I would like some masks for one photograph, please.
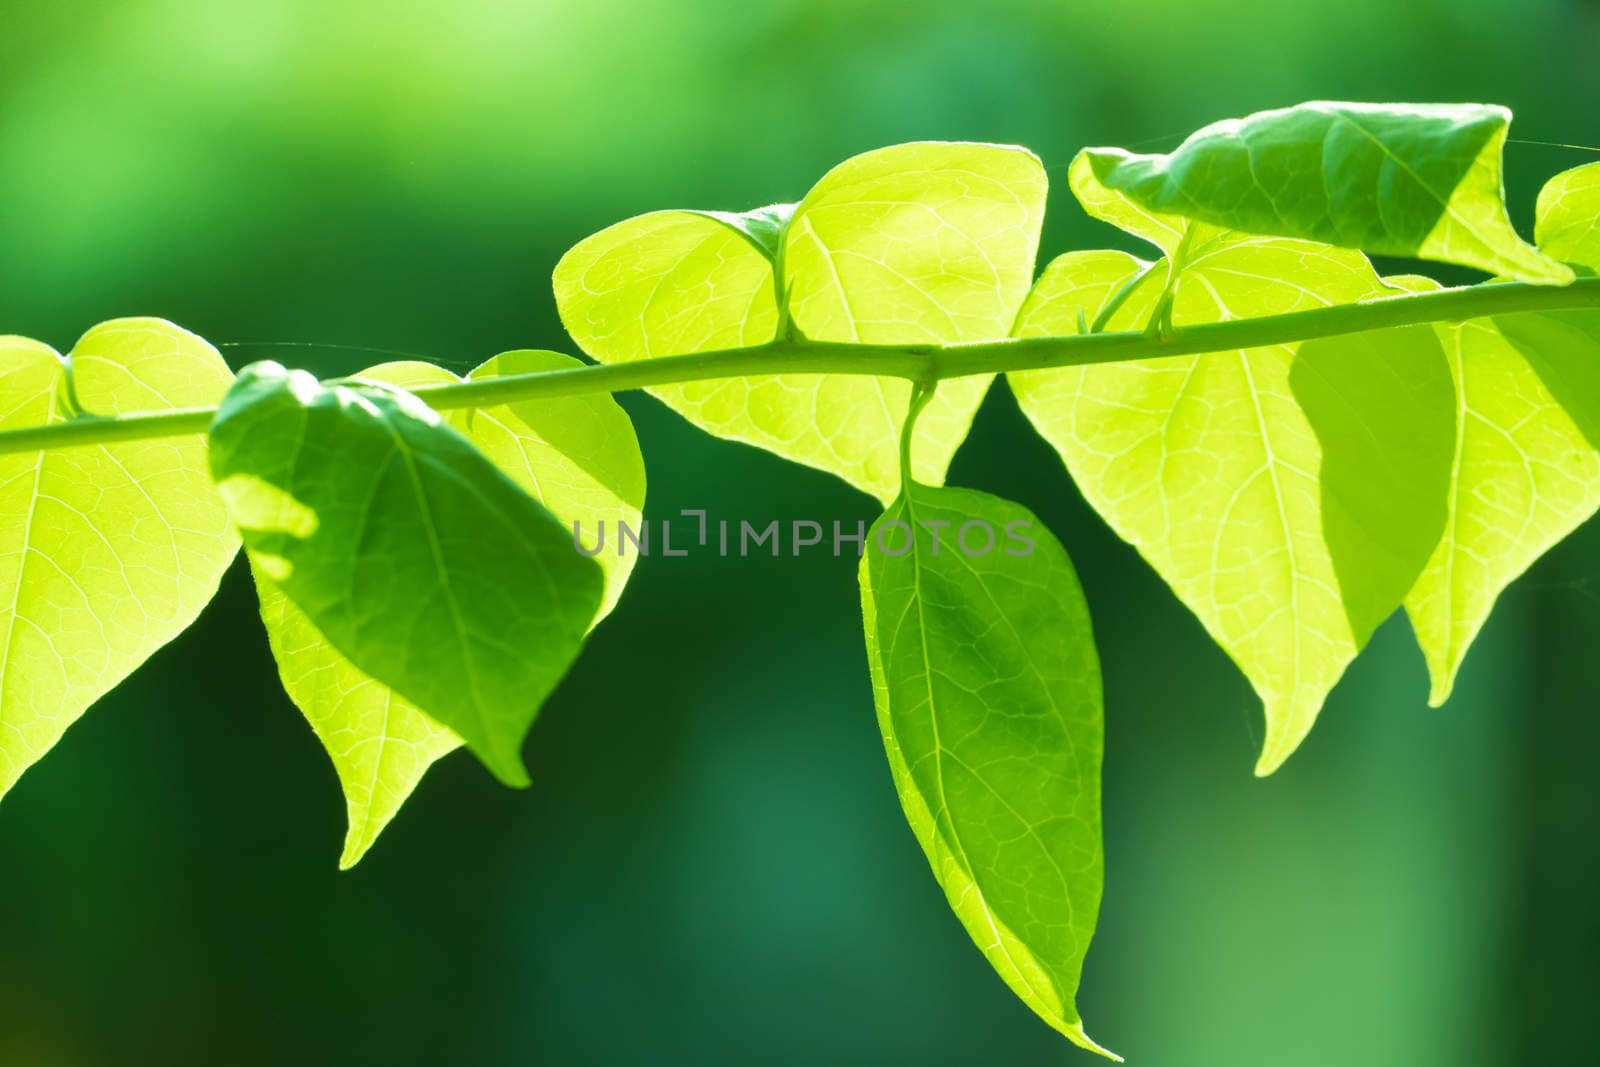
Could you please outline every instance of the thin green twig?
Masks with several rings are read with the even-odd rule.
[[[840,374],[895,377],[921,383],[991,373],[1149,360],[1278,345],[1394,327],[1446,322],[1523,312],[1600,309],[1600,278],[1582,278],[1564,287],[1501,283],[1381,297],[1361,302],[1264,317],[1176,328],[1166,335],[1127,331],[956,344],[901,347],[782,339],[758,346],[603,365],[595,365],[416,388],[414,393],[438,410],[489,407],[512,402],[604,392],[613,393],[672,384],[760,375]],[[74,419],[41,426],[0,431],[0,454],[205,433],[215,413],[214,407],[170,411]]]

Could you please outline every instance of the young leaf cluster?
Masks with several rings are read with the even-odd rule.
[[[464,378],[425,363],[391,363],[330,383],[267,361],[233,374],[206,341],[159,319],[122,319],[93,328],[66,357],[35,341],[0,337],[0,793],[52,747],[85,710],[197,617],[242,541],[283,685],[331,756],[348,804],[344,867],[360,860],[433,762],[463,744],[507,785],[527,785],[520,750],[539,708],[620,596],[637,554],[586,551],[579,532],[640,527],[646,480],[638,439],[611,392],[643,387],[700,428],[836,475],[884,503],[859,563],[862,612],[878,720],[904,813],[952,910],[1000,976],[1047,1024],[1092,1051],[1075,1000],[1101,897],[1102,688],[1089,611],[1064,547],[1023,507],[978,491],[943,487],[945,473],[997,373],[1093,508],[1149,562],[1252,683],[1268,727],[1257,773],[1272,773],[1305,741],[1330,690],[1382,621],[1404,608],[1441,704],[1502,589],[1600,505],[1600,164],[1557,174],[1539,195],[1534,244],[1519,237],[1505,209],[1500,164],[1510,113],[1484,105],[1374,105],[1318,102],[1210,125],[1164,156],[1086,148],[1068,169],[1069,189],[1088,213],[1151,245],[1149,260],[1118,251],[1068,251],[1034,275],[1048,181],[1038,158],[1017,146],[926,142],[879,149],[839,164],[798,201],[745,212],[660,211],[621,222],[577,244],[554,269],[555,296],[567,332],[596,365],[542,350],[500,354]],[[1448,291],[1421,274],[1380,277],[1369,253],[1454,264],[1490,273],[1484,284]]]

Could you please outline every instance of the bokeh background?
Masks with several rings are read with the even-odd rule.
[[[531,791],[502,790],[466,755],[445,759],[359,869],[335,871],[344,810],[329,762],[278,686],[242,566],[195,627],[94,708],[0,805],[0,1063],[8,1065],[555,1064],[1089,1064],[1009,995],[951,917],[898,810],[873,720],[851,560],[651,558],[531,734]],[[1041,153],[1055,182],[1045,253],[1119,242],[1072,203],[1064,167],[1085,143],[1166,149],[1206,121],[1311,98],[1489,100],[1515,108],[1514,137],[1600,146],[1600,9],[1579,0],[1063,3],[705,0],[558,3],[275,0],[95,2],[0,1],[0,329],[68,346],[89,324],[122,314],[164,315],[221,344],[235,366],[270,356],[332,375],[388,357],[350,345],[430,356],[460,370],[509,347],[569,347],[554,313],[548,274],[564,248],[616,219],[663,206],[740,208],[797,197],[828,167],[856,151],[921,137],[1020,142]],[[1075,556],[1097,620],[1108,692],[1106,904],[1080,1002],[1092,1034],[1145,1067],[1591,1063],[1599,964],[1600,531],[1582,530],[1506,595],[1445,710],[1426,709],[1423,665],[1402,619],[1384,628],[1335,693],[1308,744],[1271,780],[1252,779],[1261,711],[1238,673],[1131,550],[1108,534],[997,386],[950,478],[1022,501],[1047,520]],[[831,478],[701,434],[646,397],[624,397],[646,447],[652,515],[700,505],[732,517],[871,518],[870,501]],[[1595,153],[1514,142],[1507,175],[1516,220],[1526,231],[1540,180]]]

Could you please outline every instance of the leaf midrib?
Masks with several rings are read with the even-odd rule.
[[[912,500],[912,486],[908,484],[902,488],[904,511],[909,521],[913,583],[913,597],[917,606],[919,640],[927,697],[927,705],[934,746],[934,770],[941,813],[949,827],[949,836],[970,886],[975,891],[986,922],[995,939],[995,945],[1019,980],[1025,985],[1039,1006],[1049,1005],[1050,1000],[1041,995],[1027,971],[1018,965],[1007,945],[962,841],[946,796],[943,760],[945,751],[939,734],[937,704],[934,696],[933,674],[921,585],[921,557],[916,534],[916,522]],[[935,834],[939,833],[939,818],[935,816],[933,828]]]

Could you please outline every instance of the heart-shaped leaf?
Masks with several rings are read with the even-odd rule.
[[[603,599],[603,576],[598,564],[577,552],[569,533],[550,513],[431,410],[407,392],[375,382],[325,386],[306,374],[266,362],[247,368],[225,399],[211,428],[211,469],[257,570],[282,590],[312,625],[349,663],[456,732],[499,778],[511,785],[527,785],[519,747],[539,707],[574,659]]]
[[[0,784],[2,795],[86,709],[197,618],[239,547],[207,473],[205,440],[198,435],[0,456]],[[0,428],[63,422],[75,407],[101,417],[215,404],[233,377],[213,347],[180,327],[152,318],[105,322],[86,333],[70,354],[70,365],[46,345],[20,338],[0,338]]]
[[[1327,693],[1376,627],[1404,598],[1440,535],[1453,441],[1452,388],[1443,355],[1429,330],[1409,329],[1350,336],[1287,346],[1010,375],[1019,404],[1042,435],[1055,446],[1087,499],[1120,535],[1136,546],[1244,671],[1266,706],[1267,736],[1257,773],[1271,773],[1309,732]],[[1019,336],[1071,334],[1112,306],[1110,329],[1142,329],[1168,294],[1175,327],[1296,311],[1358,300],[1380,290],[1379,281],[1362,255],[1302,241],[1241,235],[1193,223],[1177,243],[1184,257],[1176,274],[1116,253],[1074,253],[1051,264],[1018,318]]]
[[[553,275],[557,303],[567,329],[585,352],[606,363],[763,344],[793,332],[812,340],[911,345],[1003,338],[1031,282],[1046,193],[1044,169],[1030,152],[1009,146],[932,142],[902,145],[863,154],[832,169],[791,212],[766,208],[743,216],[683,211],[659,212],[624,221],[584,240],[564,256]],[[650,391],[702,429],[838,475],[885,501],[898,492],[898,431],[908,408],[911,384],[901,379],[840,375],[780,375],[657,387]],[[965,434],[990,379],[975,377],[945,383],[918,423],[912,455],[915,473],[925,482],[939,483]]]
[[[403,805],[433,762],[461,745],[460,738],[389,687],[368,677],[325,641],[295,604],[269,580],[256,574],[262,614],[286,691],[301,709],[331,757],[345,794],[349,827],[340,864],[346,870],[359,861]],[[615,606],[637,557],[619,552],[615,540],[618,522],[639,529],[645,486],[643,462],[630,420],[609,395],[597,394],[452,413],[446,417],[504,472],[592,544],[602,530],[611,530],[612,546],[594,555],[605,574],[605,594],[596,623]],[[553,352],[517,351],[494,357],[469,375],[473,380],[581,365],[577,360]],[[453,373],[423,362],[381,364],[358,377],[407,388],[460,381]]]

